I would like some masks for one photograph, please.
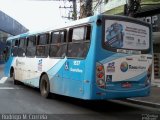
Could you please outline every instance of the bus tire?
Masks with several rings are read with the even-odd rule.
[[[12,75],[14,76],[12,76],[14,83],[14,85],[20,85],[20,82],[19,81],[15,79],[15,72],[13,71]]]
[[[43,74],[40,80],[40,90],[41,96],[45,98],[49,98],[50,96],[50,85],[48,77],[45,73],[44,76]]]
[[[10,70],[10,78],[13,78],[14,69],[12,67]]]

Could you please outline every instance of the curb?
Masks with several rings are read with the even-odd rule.
[[[139,100],[131,99],[127,99],[122,101],[131,103],[145,106],[155,108],[160,108],[160,104],[158,103],[154,103],[146,101]]]

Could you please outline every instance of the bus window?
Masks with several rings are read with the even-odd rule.
[[[85,40],[87,41],[90,41],[91,39],[91,26],[87,26],[86,33],[86,34],[85,38],[86,36]]]
[[[62,31],[62,30],[58,32],[52,32],[51,42],[50,49],[50,54],[49,52],[50,57],[64,57],[66,54],[67,49],[66,38],[66,30]]]
[[[27,47],[26,56],[29,57],[34,57],[36,52],[36,36],[29,36],[31,37],[27,38]]]
[[[66,42],[66,30],[62,30],[60,31],[52,32],[51,35],[51,44],[59,43]]]
[[[60,36],[59,32],[52,32],[51,35],[51,44],[60,43],[61,42],[60,37]]]
[[[38,39],[37,43],[38,43],[36,47],[36,56],[39,57],[47,57],[49,53],[49,44],[48,46],[49,40],[49,34],[48,33],[44,34],[38,35]]]
[[[17,39],[12,41],[12,46],[11,55],[14,57],[16,57],[18,52],[18,43],[19,43]]]
[[[66,42],[66,31],[62,31],[61,30],[60,35],[61,42]]]
[[[18,55],[20,57],[24,57],[25,56],[26,48],[26,38],[20,38],[19,42]]]
[[[49,34],[47,33],[45,34],[38,35],[38,45],[44,45],[48,44],[49,38]]]
[[[84,40],[85,27],[78,27],[80,28],[75,28],[73,29],[72,42],[75,42]]]
[[[15,40],[15,45],[17,48],[19,44],[19,40]]]
[[[90,44],[91,28],[90,26],[82,26],[84,27],[75,28],[71,28],[69,32],[69,41],[70,41],[68,46],[67,57],[76,58],[85,58],[88,52],[88,51]]]
[[[74,57],[72,58],[77,57],[81,57],[83,53],[82,47],[82,43],[70,43],[68,46],[68,52],[67,56],[70,57]],[[81,47],[80,48],[80,46],[81,46]]]
[[[13,48],[15,45],[15,41],[17,40],[12,40],[11,45]]]

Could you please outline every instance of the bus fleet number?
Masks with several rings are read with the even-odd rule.
[[[80,61],[74,61],[74,63],[73,61],[74,65],[79,66],[80,65]]]

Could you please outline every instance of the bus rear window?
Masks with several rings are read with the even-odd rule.
[[[150,34],[149,27],[139,24],[131,22],[122,21],[112,20],[106,20],[105,23],[105,38],[104,42],[106,47],[116,49],[124,49],[137,50],[141,51],[146,50],[148,50],[150,45]]]

